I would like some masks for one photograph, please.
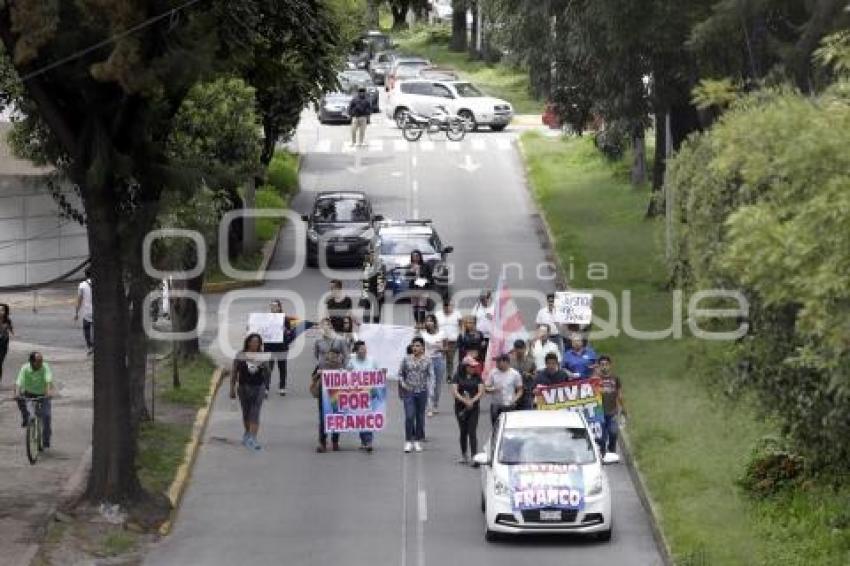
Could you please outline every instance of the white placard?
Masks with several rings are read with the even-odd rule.
[[[555,292],[555,302],[554,306],[556,323],[565,324],[589,325],[592,321],[592,303],[593,297],[591,293],[565,291],[565,292]]]
[[[251,313],[249,316],[248,333],[256,333],[260,335],[264,343],[282,343],[284,340],[284,331],[285,313]]]
[[[410,327],[379,324],[361,324],[357,330],[358,338],[366,343],[368,354],[380,368],[388,368],[388,377],[395,379],[399,378],[397,374],[402,361],[406,355],[406,349],[415,335],[414,329]]]

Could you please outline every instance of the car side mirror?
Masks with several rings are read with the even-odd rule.
[[[302,221],[307,222],[309,222],[309,215],[301,215],[301,217]]]
[[[454,251],[454,247],[452,246],[447,246],[443,248],[443,253],[448,254],[453,252]]]
[[[476,454],[475,454],[473,458],[473,462],[479,465],[483,465],[488,466],[490,465],[490,461],[488,456],[486,452],[481,452]]]
[[[373,221],[378,222],[384,221],[384,219],[385,219],[383,215],[374,215],[373,217]]]

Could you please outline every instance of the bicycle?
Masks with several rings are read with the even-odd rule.
[[[28,460],[33,465],[37,462],[39,454],[44,449],[43,440],[43,422],[42,417],[43,407],[43,403],[46,398],[45,396],[39,396],[35,397],[20,397],[19,399],[25,402],[29,416],[26,427],[25,438],[25,443]]]
[[[410,142],[418,141],[424,132],[428,133],[429,137],[437,133],[444,132],[449,140],[459,142],[465,137],[466,129],[464,122],[460,117],[450,114],[444,106],[438,106],[436,112],[430,117],[408,112],[405,116],[402,128],[402,133],[405,139]]]

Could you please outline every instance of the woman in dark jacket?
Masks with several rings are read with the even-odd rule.
[[[244,431],[242,444],[251,449],[260,450],[261,446],[257,440],[261,407],[265,396],[265,386],[269,369],[263,354],[263,342],[259,334],[253,333],[248,335],[245,339],[242,351],[238,353],[232,367],[231,378],[230,397],[234,400],[237,396],[237,388],[243,416]]]
[[[417,329],[423,328],[428,308],[428,296],[427,289],[431,283],[432,275],[429,265],[424,262],[422,254],[419,250],[413,250],[410,255],[410,264],[407,268],[407,275],[410,280],[411,298],[411,303],[415,325]]]

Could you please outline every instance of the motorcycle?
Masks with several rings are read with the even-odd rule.
[[[466,129],[463,119],[448,112],[445,106],[437,106],[437,111],[429,117],[411,112],[405,114],[404,123],[402,127],[402,132],[405,139],[410,142],[418,141],[422,136],[423,132],[427,132],[429,137],[440,132],[445,132],[447,138],[452,141],[459,142],[465,137]]]

